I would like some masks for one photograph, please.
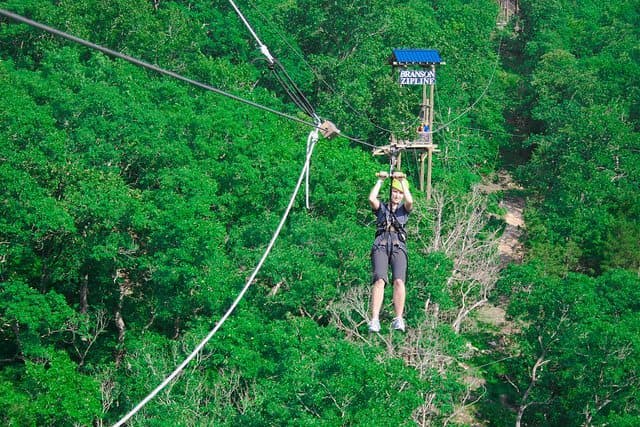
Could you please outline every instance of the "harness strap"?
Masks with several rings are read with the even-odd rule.
[[[403,224],[400,223],[396,216],[394,212],[392,212],[390,206],[388,205],[384,205],[385,211],[385,218],[384,223],[377,224],[376,237],[380,235],[385,232],[394,232],[398,234],[400,241],[405,242],[407,234]]]

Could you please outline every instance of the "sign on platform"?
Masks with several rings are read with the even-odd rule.
[[[436,80],[435,75],[435,70],[400,70],[399,75],[399,85],[434,85]]]

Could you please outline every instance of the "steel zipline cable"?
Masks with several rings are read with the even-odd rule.
[[[320,119],[311,105],[302,92],[297,86],[277,59],[273,57],[268,48],[260,39],[246,18],[233,0],[229,0],[229,2],[237,14],[257,43],[260,51],[266,58],[277,79],[295,104],[311,117],[319,124]],[[353,137],[340,133],[341,136],[349,140],[374,149],[378,146],[369,143],[358,138]]]
[[[270,68],[281,85],[288,95],[297,106],[318,123],[321,122],[313,107],[280,63],[270,52],[268,48],[260,39],[242,12],[233,0],[229,0],[229,2],[236,13],[256,42],[262,54],[267,58]]]
[[[319,129],[319,124],[304,120],[289,114],[282,112],[230,93],[217,88],[181,75],[177,73],[157,66],[114,50],[105,47],[88,41],[57,29],[6,10],[0,8],[0,15],[60,37],[87,47],[101,52],[109,56],[121,59],[133,64],[176,79],[206,90],[245,104],[250,106],[307,126]],[[373,148],[378,147],[358,138],[349,136],[343,133],[338,135],[359,144]]]
[[[266,16],[254,2],[248,1],[251,6],[258,13],[271,29],[280,39],[306,66],[313,74],[319,82],[321,82],[331,93],[337,97],[353,112],[357,115],[363,118],[374,127],[383,132],[389,134],[394,133],[394,130],[386,128],[376,123],[368,114],[354,106],[346,97],[344,93],[339,92],[327,82],[322,74],[308,62],[302,53],[295,49],[282,33],[276,27],[273,23],[272,19]],[[376,146],[364,143],[364,145],[368,145],[374,148],[378,148]],[[362,143],[361,139],[355,142]],[[410,125],[407,129],[411,127]]]
[[[307,121],[291,115],[281,112],[214,87],[186,77],[179,74],[162,68],[130,56],[96,44],[43,24],[29,19],[22,16],[0,8],[0,14],[6,17],[61,37],[71,41],[98,51],[110,56],[115,57],[145,68],[174,78],[198,87],[218,94],[248,105],[308,126],[316,128],[316,124]]]
[[[502,44],[503,36],[502,33],[498,42],[498,47],[492,71],[489,80],[480,94],[471,105],[470,105],[455,117],[443,124],[442,124],[432,131],[433,134],[438,133],[448,128],[448,126],[460,119],[470,112],[486,95],[493,82],[500,62],[501,56]]]

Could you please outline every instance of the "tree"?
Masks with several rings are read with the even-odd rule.
[[[504,363],[506,370],[502,381],[512,386],[510,404],[516,409],[516,423],[545,423],[573,425],[599,424],[612,417],[632,418],[635,410],[633,402],[636,397],[638,364],[637,337],[638,318],[635,300],[626,299],[635,295],[638,277],[623,270],[613,270],[596,279],[574,273],[563,279],[543,274],[539,266],[525,265],[511,268],[500,285],[504,291],[511,293],[512,297],[508,313],[522,325],[513,353]],[[624,301],[619,299],[624,294]]]

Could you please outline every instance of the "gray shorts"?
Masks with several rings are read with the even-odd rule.
[[[392,281],[399,279],[406,283],[407,268],[408,260],[406,249],[403,244],[392,244],[389,251],[386,242],[382,244],[374,244],[371,251],[372,277],[373,282],[381,279],[388,284],[388,269],[390,264],[392,272]]]

